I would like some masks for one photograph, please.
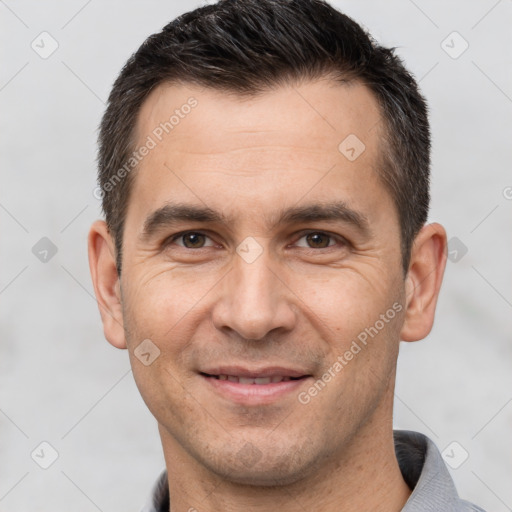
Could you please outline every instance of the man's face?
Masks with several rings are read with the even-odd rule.
[[[159,423],[163,446],[183,461],[238,482],[269,484],[297,481],[328,461],[348,456],[355,437],[370,432],[370,426],[390,421],[393,385],[404,296],[398,217],[391,198],[379,178],[379,147],[382,125],[376,100],[362,84],[338,85],[326,80],[294,87],[283,87],[250,99],[193,86],[160,86],[149,97],[141,110],[137,131],[139,147],[151,137],[158,143],[142,160],[136,172],[125,223],[121,285],[124,328],[136,382],[147,405]],[[160,355],[147,367],[133,354],[146,338],[159,349]],[[158,141],[154,131],[178,109],[182,114],[178,123]],[[209,215],[183,217],[184,208],[206,210]],[[181,108],[191,96],[198,101],[194,109]]]

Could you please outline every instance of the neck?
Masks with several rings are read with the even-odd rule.
[[[171,512],[233,512],[243,510],[247,512],[260,512],[277,509],[281,512],[294,512],[298,509],[353,512],[363,510],[377,510],[389,512],[399,512],[412,492],[402,478],[395,454],[391,418],[386,423],[374,417],[353,436],[347,446],[332,455],[331,459],[324,462],[306,477],[296,482],[282,486],[258,486],[242,485],[223,479],[207,470],[196,461],[191,462],[191,456],[160,426],[160,431],[168,473],[171,502]]]

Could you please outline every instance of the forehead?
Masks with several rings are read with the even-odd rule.
[[[362,195],[374,192],[383,195],[377,167],[379,156],[382,126],[379,106],[371,91],[358,82],[341,84],[326,79],[294,85],[281,86],[254,96],[244,96],[189,84],[162,84],[151,93],[140,110],[136,132],[138,147],[151,146],[137,166],[134,183],[140,216],[159,205],[178,198],[229,212],[234,216],[254,213],[254,208],[282,208],[285,199],[291,203],[299,201],[305,195],[314,200],[327,200],[334,190],[339,190],[343,200],[352,199],[356,202]],[[245,207],[233,201],[226,202],[227,191],[234,198],[243,194]],[[219,192],[212,194],[212,187]]]
[[[188,84],[161,84],[148,96],[139,113],[136,131],[139,142],[152,133],[155,139],[166,139],[164,143],[185,142],[193,138],[196,149],[215,149],[219,152],[235,149],[239,142],[256,142],[270,132],[275,131],[281,142],[300,142],[303,147],[321,150],[319,142],[340,142],[350,134],[357,135],[370,151],[379,136],[380,110],[374,95],[368,88],[356,81],[341,83],[326,78],[319,80],[295,85],[291,84],[274,88],[254,95],[244,95]],[[326,140],[330,135],[332,140]]]

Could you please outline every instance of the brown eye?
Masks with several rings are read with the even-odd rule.
[[[325,248],[329,246],[332,237],[324,233],[318,232],[316,233],[311,233],[305,236],[305,237],[310,248]]]
[[[311,231],[307,232],[303,232],[301,237],[293,244],[301,249],[318,250],[319,254],[321,249],[345,249],[351,245],[345,238],[340,235],[332,234],[328,232],[320,231]]]
[[[189,233],[191,234],[186,234],[182,237],[185,247],[192,248],[198,248],[203,246],[205,241],[205,239],[204,235],[196,233]]]
[[[176,244],[186,248],[193,249],[197,249],[205,247],[213,244],[207,244],[209,237],[201,233],[197,232],[188,232],[177,235],[173,240]]]

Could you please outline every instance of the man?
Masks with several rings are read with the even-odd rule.
[[[413,79],[393,52],[376,44],[356,23],[320,0],[227,0],[185,14],[148,39],[127,63],[113,87],[100,132],[99,177],[106,220],[94,223],[89,236],[90,267],[107,340],[117,348],[128,348],[134,376],[142,396],[158,423],[167,469],[156,484],[146,511],[391,511],[464,511],[481,509],[459,499],[436,446],[423,435],[392,430],[393,393],[399,342],[424,339],[431,328],[446,261],[446,233],[440,224],[426,224],[429,201],[429,130],[425,103]]]

